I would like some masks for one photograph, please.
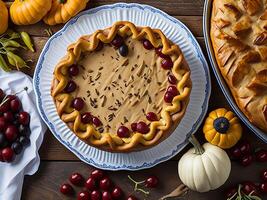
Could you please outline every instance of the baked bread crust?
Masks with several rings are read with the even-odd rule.
[[[54,72],[54,78],[51,89],[51,94],[55,102],[58,114],[61,118],[79,138],[88,144],[106,151],[119,152],[125,152],[142,150],[154,146],[169,136],[174,128],[178,125],[184,114],[188,103],[192,85],[190,77],[190,70],[179,47],[168,40],[163,33],[159,30],[148,27],[137,27],[132,23],[125,21],[119,21],[111,27],[104,30],[99,30],[91,35],[81,37],[76,43],[72,44],[68,47],[67,54],[57,65]],[[76,63],[79,59],[82,52],[91,52],[96,49],[100,41],[104,43],[110,43],[117,34],[123,37],[126,36],[133,38],[131,39],[140,40],[145,39],[149,40],[154,47],[162,46],[162,52],[166,55],[171,55],[174,63],[172,70],[172,72],[178,81],[177,86],[179,93],[178,95],[174,97],[173,101],[161,111],[159,121],[153,121],[150,125],[150,130],[147,134],[143,134],[136,132],[129,138],[120,138],[114,133],[101,133],[94,128],[92,124],[83,124],[81,121],[81,113],[71,107],[72,96],[64,92],[64,88],[65,88],[69,79],[67,73],[68,67]]]
[[[247,117],[251,123],[255,125],[267,133],[267,0],[241,0],[237,1],[233,0],[214,0],[213,5],[211,19],[211,26],[210,35],[216,59],[220,70],[231,91],[234,98],[238,106]]]

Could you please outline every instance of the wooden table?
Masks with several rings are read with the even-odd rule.
[[[59,185],[67,180],[68,176],[73,172],[81,172],[86,178],[93,168],[83,163],[55,139],[51,133],[47,131],[40,151],[41,159],[41,163],[39,171],[34,175],[30,177],[26,177],[23,189],[22,199],[27,200],[52,200],[65,199],[67,198],[59,193]],[[189,144],[188,147],[172,159],[151,169],[134,172],[121,171],[109,173],[113,180],[117,184],[127,193],[132,193],[133,187],[127,178],[128,173],[137,179],[143,179],[150,174],[154,174],[158,176],[161,182],[159,188],[151,191],[151,195],[146,199],[151,200],[155,200],[173,190],[177,185],[181,183],[178,177],[177,168],[177,164],[180,157],[190,146]],[[151,5],[164,11],[185,23],[193,33],[201,45],[205,55],[207,55],[204,43],[202,28],[202,16],[204,0],[163,0],[159,1],[145,0],[128,0],[127,3],[136,2]],[[224,199],[223,194],[224,189],[230,186],[245,180],[259,181],[259,172],[263,169],[266,164],[253,163],[250,167],[245,168],[233,161],[231,175],[227,183],[218,190],[202,194],[190,191],[184,199],[193,200],[209,200],[214,199],[219,200]],[[22,52],[24,58],[33,60],[32,69],[26,73],[32,75],[41,50],[48,39],[48,37],[44,30],[50,28],[54,33],[62,27],[62,25],[50,27],[41,22],[35,25],[29,26],[13,26],[13,29],[20,31],[23,30],[29,32],[33,38],[37,52],[33,54],[29,52]],[[211,72],[212,82],[212,92],[210,102],[209,111],[215,108],[228,106],[224,96],[218,86],[214,77],[213,72]],[[267,147],[267,145],[262,142],[250,131],[244,128],[244,137],[253,143],[254,147]],[[95,7],[102,5],[116,3],[116,0],[91,0],[87,8]],[[197,132],[197,137],[204,141],[201,127]],[[143,194],[137,194],[140,200],[144,199]]]

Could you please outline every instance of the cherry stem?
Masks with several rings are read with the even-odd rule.
[[[134,189],[134,191],[139,191],[145,194],[145,195],[149,195],[149,191],[145,191],[144,189],[137,187],[140,185],[146,182],[144,181],[137,181],[133,179],[129,174],[128,176],[129,180],[130,180],[135,184]]]
[[[248,195],[244,194],[241,190],[242,186],[243,185],[239,184],[238,189],[238,191],[229,198],[226,200],[233,200],[235,197],[235,200],[263,200],[260,198],[261,197],[255,196],[252,195],[254,191],[253,191]]]
[[[8,101],[8,100],[7,96],[9,95],[5,95],[5,96],[1,102],[0,105],[0,107]],[[24,87],[23,90],[20,91],[15,93],[14,95],[16,95],[24,91],[27,91],[28,89],[28,87]]]
[[[200,144],[194,135],[193,135],[189,138],[189,142],[194,146],[195,150],[195,154],[200,155],[201,155],[206,151],[204,149]]]

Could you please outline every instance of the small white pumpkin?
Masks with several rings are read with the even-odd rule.
[[[183,155],[178,164],[178,171],[181,181],[192,190],[200,192],[205,192],[216,189],[223,185],[229,177],[231,169],[231,163],[229,158],[226,152],[218,147],[213,145],[209,143],[205,143],[202,147],[199,143],[193,135],[189,140],[195,147],[191,149]]]

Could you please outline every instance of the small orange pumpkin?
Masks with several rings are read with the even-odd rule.
[[[2,0],[0,0],[0,35],[4,33],[7,29],[8,27],[8,10],[5,4]]]
[[[53,0],[52,3],[52,8],[46,16],[45,15],[44,22],[49,25],[54,25],[58,24],[65,23],[71,18],[76,15],[85,8],[87,3],[90,0]]]

